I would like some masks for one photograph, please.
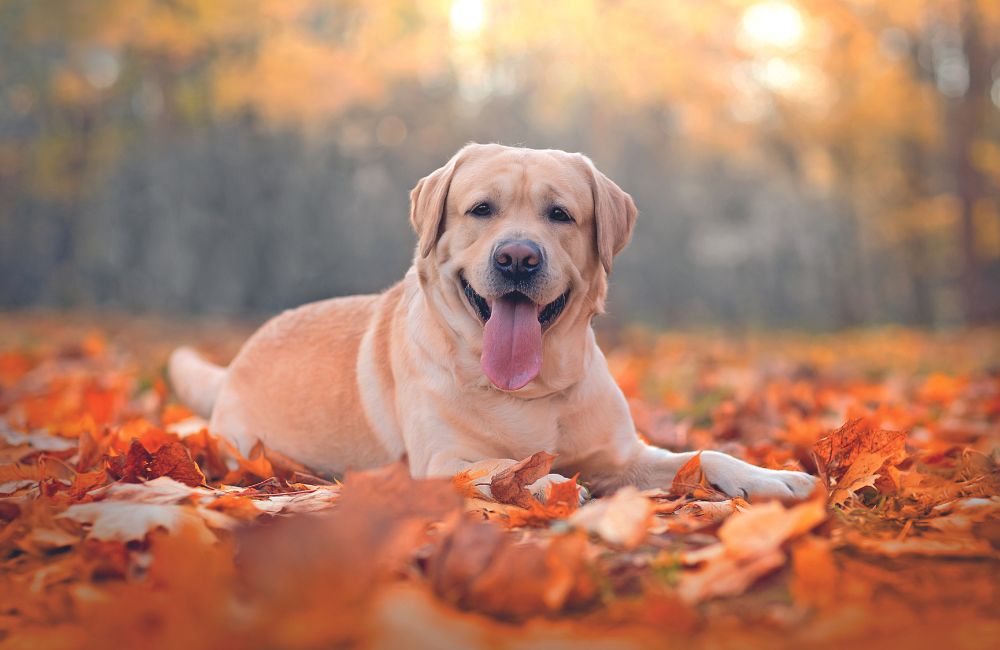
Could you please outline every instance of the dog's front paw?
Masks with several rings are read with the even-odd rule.
[[[748,500],[778,499],[784,501],[803,500],[811,494],[817,482],[817,478],[803,472],[760,468],[724,454],[707,452],[702,456],[701,463],[709,482],[727,495],[733,497],[742,497]]]
[[[526,487],[534,497],[544,504],[547,500],[551,487],[557,484],[566,482],[572,480],[562,475],[553,473],[545,475]],[[580,506],[590,497],[589,491],[584,486],[580,485],[578,492]]]

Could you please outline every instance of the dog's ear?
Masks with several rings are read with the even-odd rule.
[[[469,147],[467,146],[455,154],[447,164],[420,180],[410,193],[410,218],[418,237],[418,250],[421,257],[427,257],[433,249],[440,235],[444,220],[448,192],[454,172]]]
[[[630,240],[637,217],[637,209],[631,196],[596,168],[590,159],[581,155],[586,166],[590,179],[593,194],[596,246],[599,257],[605,272],[610,273],[614,256],[622,250]]]

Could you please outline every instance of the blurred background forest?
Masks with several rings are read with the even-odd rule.
[[[615,319],[681,327],[715,324],[831,329],[889,322],[934,326],[984,323],[1000,319],[1000,3],[995,0],[648,0],[469,0],[410,2],[399,0],[0,0],[0,307],[111,308],[143,313],[257,315],[332,295],[382,290],[403,275],[415,244],[407,218],[408,189],[469,140],[583,151],[635,198],[641,212],[636,237],[614,268],[611,311]]]

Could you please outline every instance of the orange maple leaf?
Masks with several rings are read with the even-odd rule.
[[[722,500],[728,497],[712,486],[708,480],[700,462],[701,451],[695,455],[680,468],[671,483],[670,494],[681,497],[689,496],[699,500]]]
[[[78,500],[84,497],[86,493],[107,483],[109,477],[106,469],[100,469],[90,472],[82,472],[76,475],[70,488],[70,494],[71,498]]]
[[[484,469],[479,470],[467,470],[460,472],[452,477],[452,483],[455,488],[463,497],[470,498],[481,498],[483,495],[476,486],[476,482],[485,477],[489,472]]]
[[[864,418],[856,418],[845,423],[841,428],[822,438],[813,445],[813,452],[816,456],[820,467],[829,477],[837,479],[844,475],[862,453],[868,453],[880,455],[888,462],[898,463],[905,458],[905,432],[876,429],[870,421]]]
[[[866,418],[856,418],[845,423],[841,428],[816,442],[813,447],[818,467],[827,484],[835,483],[837,487],[832,497],[834,503],[842,503],[855,491],[867,486],[875,487],[881,491],[892,491],[898,487],[895,466],[906,458],[905,432],[878,429]]]

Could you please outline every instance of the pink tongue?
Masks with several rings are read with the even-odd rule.
[[[484,372],[496,387],[506,390],[516,390],[524,386],[538,375],[541,365],[541,325],[538,320],[538,310],[536,304],[524,299],[517,300],[504,296],[494,301],[489,319],[485,325],[481,363]]]

